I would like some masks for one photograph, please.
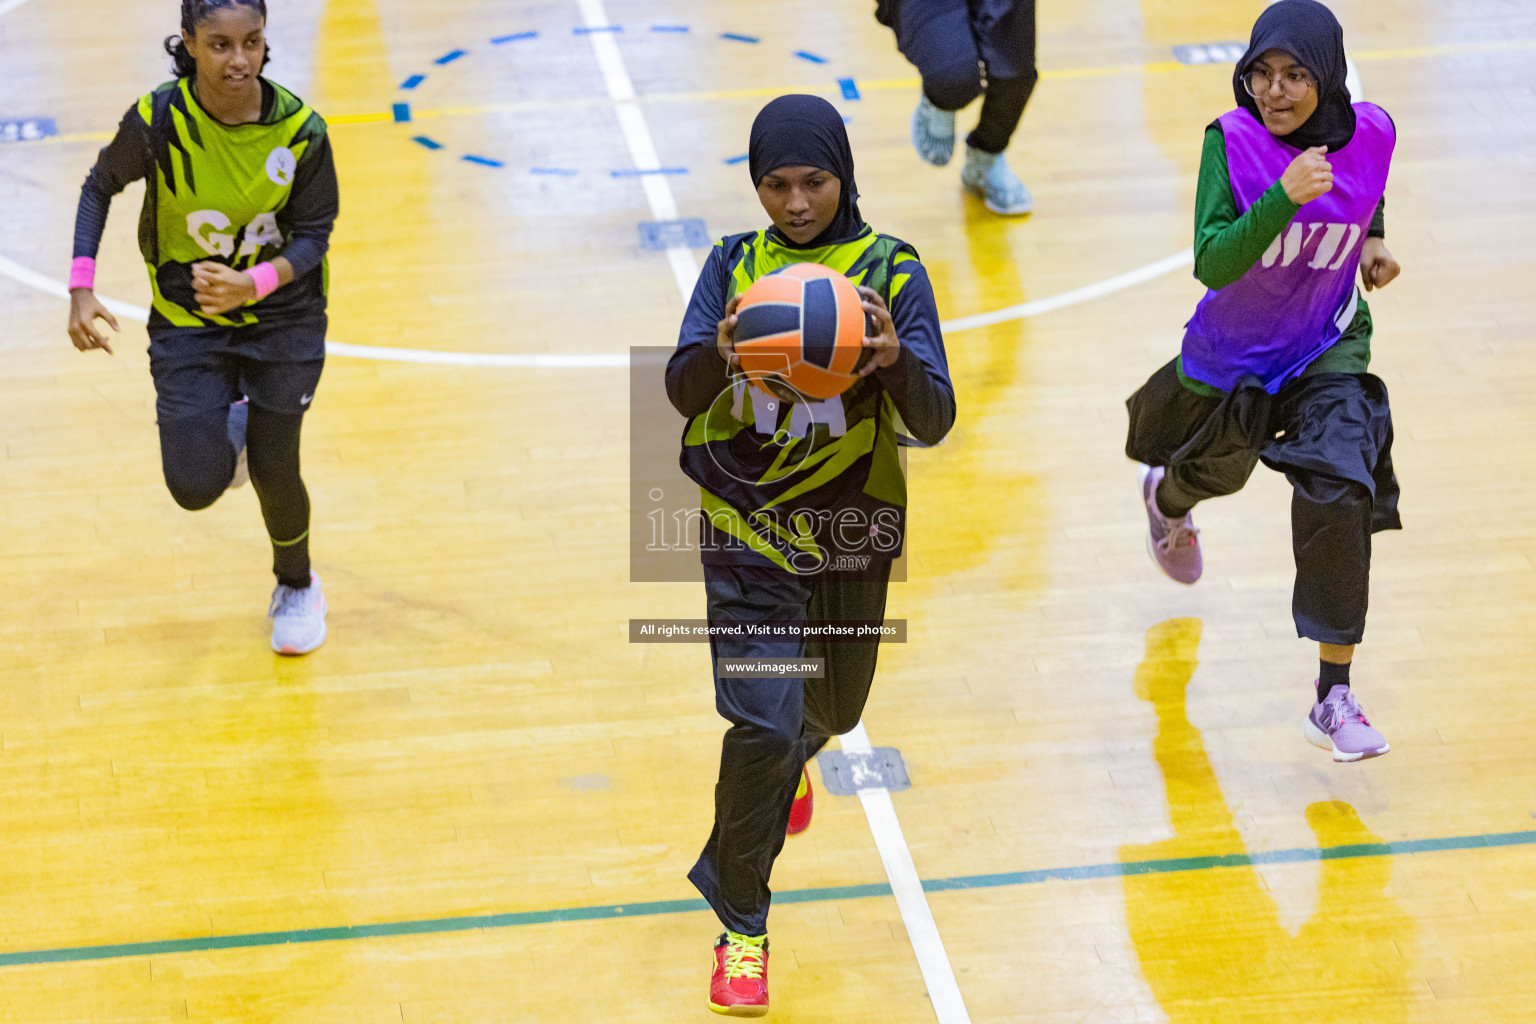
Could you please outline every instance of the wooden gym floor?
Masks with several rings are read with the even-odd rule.
[[[1174,46],[1245,39],[1261,0],[1041,3],[1041,84],[1009,157],[1038,200],[1032,218],[1001,221],[958,190],[958,169],[921,165],[906,139],[916,85],[867,2],[592,0],[272,0],[273,77],[310,99],[332,122],[345,209],[333,247],[332,342],[428,353],[420,363],[334,354],[308,424],[305,455],[332,637],[313,657],[282,661],[267,650],[268,549],[249,488],[194,516],[177,509],[161,484],[143,325],[126,320],[115,359],[70,348],[61,298],[79,182],[127,105],[167,75],[158,40],[177,29],[176,2],[0,2],[0,123],[53,118],[56,135],[0,145],[0,579],[0,1022],[300,1022],[702,1021],[713,921],[683,877],[707,833],[719,738],[704,646],[628,644],[628,619],[702,615],[700,586],[629,582],[629,349],[673,343],[682,306],[675,279],[704,254],[642,250],[637,225],[675,210],[718,236],[764,223],[741,163],[751,116],[771,94],[815,89],[847,113],[868,220],[919,247],[949,320],[1072,292],[1175,256],[1188,245],[1201,127],[1230,105],[1229,64],[1180,65]],[[1172,353],[1200,288],[1182,265],[1128,288],[947,336],[961,419],[945,446],[913,454],[909,582],[893,587],[890,615],[910,622],[909,642],[887,647],[865,721],[871,742],[902,751],[913,787],[890,798],[965,1007],[933,998],[887,877],[860,800],[822,795],[811,832],[788,843],[773,880],[773,1019],[782,1022],[1510,1022],[1536,1020],[1536,712],[1529,689],[1536,648],[1536,201],[1529,186],[1536,163],[1536,9],[1513,0],[1338,2],[1367,96],[1387,107],[1401,129],[1386,222],[1404,276],[1375,298],[1375,365],[1392,392],[1406,531],[1377,537],[1370,626],[1354,677],[1394,750],[1379,761],[1340,767],[1300,737],[1316,653],[1291,628],[1287,486],[1262,468],[1244,493],[1200,509],[1208,575],[1188,591],[1159,578],[1144,553],[1133,467],[1123,459],[1123,398]],[[147,302],[133,191],[116,203],[101,258],[100,293],[134,306]],[[666,174],[640,177],[614,102],[616,55]],[[588,355],[587,366],[531,366],[533,354]]]

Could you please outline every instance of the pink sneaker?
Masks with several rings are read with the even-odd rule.
[[[1332,751],[1333,759],[1338,762],[1350,762],[1379,756],[1388,752],[1390,747],[1382,734],[1370,725],[1349,687],[1335,684],[1322,702],[1314,704],[1304,726],[1305,737],[1315,746]]]
[[[1193,524],[1191,512],[1179,519],[1173,519],[1162,514],[1156,503],[1156,490],[1164,475],[1164,468],[1142,465],[1140,476],[1140,483],[1149,523],[1147,542],[1148,552],[1159,567],[1168,577],[1179,583],[1191,585],[1199,580],[1203,571],[1203,557],[1198,537],[1199,531]]]

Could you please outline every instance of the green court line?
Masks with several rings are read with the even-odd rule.
[[[710,909],[704,900],[696,898],[360,925],[27,951],[0,954],[0,967],[105,960],[182,953],[423,934],[440,934],[584,920],[603,920],[700,912]],[[923,887],[927,893],[1029,885],[1055,880],[1067,881],[1197,871],[1268,864],[1413,855],[1424,853],[1536,845],[1535,830],[1427,839],[1140,861],[924,880]],[[785,891],[773,894],[778,904],[823,902],[889,896],[892,892],[886,882]]]

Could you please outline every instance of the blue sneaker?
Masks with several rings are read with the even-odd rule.
[[[923,94],[912,118],[911,131],[913,142],[919,156],[927,162],[935,166],[946,166],[953,156],[956,132],[956,113],[940,110]]]
[[[249,477],[246,440],[249,410],[249,398],[243,398],[230,406],[227,424],[227,436],[237,452],[236,467],[227,489],[235,489],[247,484]]]
[[[969,191],[982,197],[988,209],[997,214],[1012,216],[1030,213],[1033,208],[1032,196],[1022,182],[1008,166],[1001,154],[991,154],[967,146],[966,163],[961,176],[963,186]]]

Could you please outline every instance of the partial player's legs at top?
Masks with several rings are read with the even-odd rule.
[[[963,187],[982,197],[990,211],[1008,216],[1031,212],[1032,197],[1003,157],[1039,77],[1035,65],[1035,21],[1033,0],[1016,0],[999,19],[976,19],[965,0],[890,0],[880,6],[880,17],[895,29],[899,50],[921,71],[922,94],[912,119],[912,141],[921,159],[940,167],[952,158],[955,142],[955,113],[983,95],[979,124],[966,139],[966,162],[961,175]]]

